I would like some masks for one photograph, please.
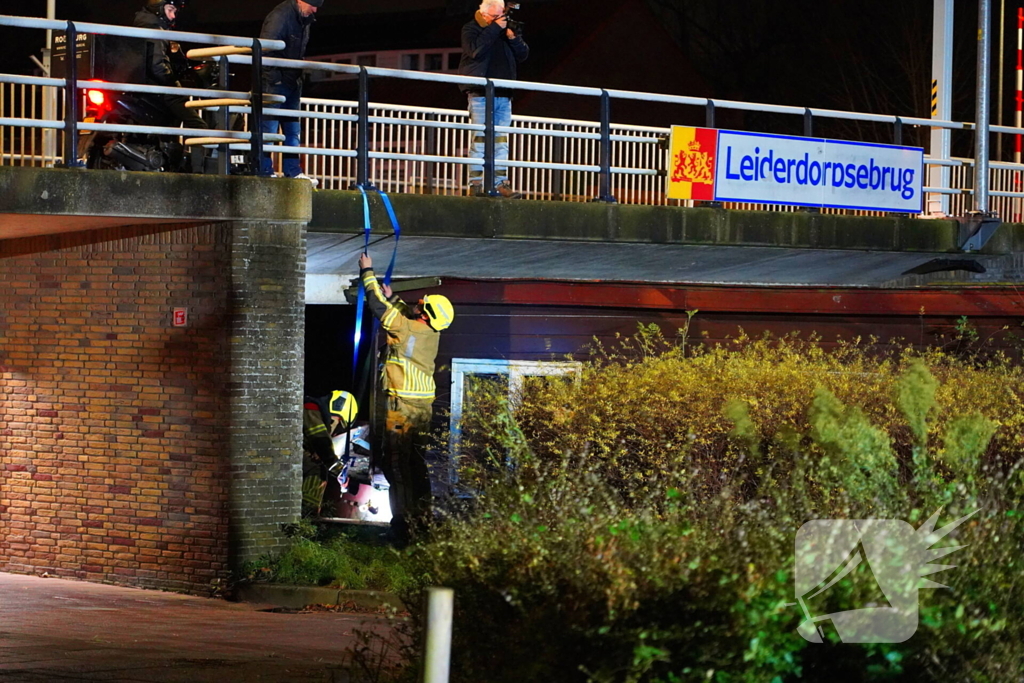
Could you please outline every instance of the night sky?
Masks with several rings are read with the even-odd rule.
[[[554,44],[588,38],[584,30],[631,1],[654,13],[661,28],[681,51],[699,86],[678,85],[657,91],[762,102],[927,116],[929,104],[932,0],[832,0],[823,3],[818,0],[731,0],[590,0],[587,4],[569,0],[523,0],[519,18],[527,20],[534,55],[525,67],[523,77],[543,81],[550,66],[542,61],[559,57]],[[418,48],[457,45],[459,23],[469,19],[473,0],[325,0],[311,39],[310,55],[366,49]],[[179,29],[253,35],[276,0],[194,0],[180,16]],[[954,119],[974,119],[976,2],[956,2]],[[128,24],[142,3],[137,0],[57,0],[57,18]],[[43,32],[0,28],[0,60],[6,73],[31,73],[34,66],[28,56],[41,48]],[[1008,6],[1006,57],[1004,121],[1012,122],[1016,8]],[[632,72],[609,70],[590,79],[608,87],[629,89],[637,67],[631,64]],[[44,16],[46,0],[4,1],[4,13]],[[602,48],[626,57],[651,38],[639,32],[632,44],[627,40]],[[884,131],[835,129],[815,133],[868,139],[886,136]],[[770,119],[750,121],[749,117],[742,122],[757,129],[775,124]],[[923,144],[910,130],[906,144]],[[543,109],[542,103],[530,102],[530,114]],[[999,0],[993,0],[993,15],[998,15]],[[674,66],[651,64],[651,70]]]

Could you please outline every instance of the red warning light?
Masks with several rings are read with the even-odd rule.
[[[97,90],[87,90],[87,96],[90,102],[91,103],[96,106],[102,106],[105,102],[105,95],[103,91]]]

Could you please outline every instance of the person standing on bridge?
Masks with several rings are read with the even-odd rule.
[[[496,79],[515,80],[517,76],[517,65],[528,58],[529,48],[522,36],[508,27],[505,0],[483,0],[473,19],[463,27],[461,39],[462,51],[459,74],[463,75]],[[508,167],[499,163],[509,158],[508,133],[498,132],[495,136],[495,189],[501,197],[521,198],[521,194],[514,191],[508,181]],[[486,99],[483,86],[460,85],[460,89],[467,94],[471,124],[485,125]],[[513,91],[506,89],[496,89],[494,100],[494,126],[509,127],[512,121],[511,102]],[[483,194],[483,164],[469,165],[469,186],[472,194]],[[470,157],[483,160],[485,148],[485,132],[475,130]]]
[[[445,296],[434,294],[428,295],[412,307],[393,295],[389,287],[379,283],[372,269],[372,258],[364,252],[359,259],[360,277],[365,288],[367,304],[386,332],[387,342],[383,365],[382,380],[386,412],[382,469],[390,484],[389,495],[392,512],[392,533],[402,542],[429,522],[432,493],[425,457],[435,395],[434,370],[441,332],[449,327],[454,317],[453,307]]]
[[[311,25],[315,20],[315,15],[325,0],[283,0],[265,18],[260,35],[261,39],[282,40],[286,47],[280,51],[265,53],[267,57],[297,60],[304,59],[309,38]],[[285,96],[285,102],[272,106],[282,109],[299,110],[302,90],[303,71],[299,69],[274,67],[263,67],[263,87],[265,93]],[[263,134],[277,133],[279,124],[284,137],[284,145],[296,147],[301,143],[301,120],[295,117],[287,117],[279,120],[271,115],[263,119]],[[302,172],[298,154],[288,153],[283,155],[282,172],[285,177],[308,179],[316,187],[318,182]],[[270,155],[264,155],[261,164],[261,175],[271,175],[274,169]]]
[[[184,59],[180,52],[180,47],[174,41],[147,39],[145,45],[145,63],[146,83],[171,87],[181,87],[172,60],[176,54],[178,59]],[[172,30],[175,24],[179,7],[184,6],[184,0],[147,0],[145,6],[135,14],[133,23],[134,27],[158,30]],[[185,106],[187,98],[181,95],[162,94],[149,96],[147,100],[164,110],[174,119],[182,123],[186,128],[205,129],[210,126],[193,110]]]

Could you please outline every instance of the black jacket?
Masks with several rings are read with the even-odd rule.
[[[170,49],[169,42],[164,40],[146,40],[145,57],[146,78],[147,82],[159,85],[172,86],[178,85],[170,59]],[[142,9],[136,13],[132,26],[150,29],[159,29],[168,30],[170,27],[164,19],[148,9]]]
[[[299,11],[296,0],[284,0],[273,9],[266,17],[259,38],[285,41],[285,50],[264,53],[269,57],[288,59],[304,59],[310,33],[310,27],[316,16],[303,17]],[[301,85],[302,69],[263,68],[264,88],[281,83],[294,88]]]
[[[478,15],[462,28],[462,56],[459,68],[459,74],[463,75],[513,80],[517,79],[517,64],[526,60],[529,55],[529,48],[520,34],[509,40],[505,30],[495,23],[483,26],[478,17]],[[460,90],[474,94],[483,94],[484,90],[479,86],[460,85]],[[511,97],[512,91],[496,91],[497,96]]]

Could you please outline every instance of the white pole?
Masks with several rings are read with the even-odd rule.
[[[448,683],[449,677],[453,611],[454,590],[447,588],[427,588],[427,621],[425,639],[424,661],[422,683]]]
[[[52,129],[43,129],[43,147],[44,165],[52,165],[56,157],[56,131]],[[42,87],[43,118],[57,120],[56,103],[56,90],[52,87]],[[52,30],[46,29],[46,43],[43,49],[43,57],[44,77],[50,77],[52,64],[51,57]],[[47,0],[47,19],[56,20],[56,0]]]
[[[990,144],[989,135],[990,100],[990,55],[991,33],[991,0],[979,0],[976,113],[974,185],[974,211],[986,215],[990,213],[989,178]]]
[[[953,26],[953,0],[934,0],[931,111],[931,118],[950,121],[951,113]],[[950,129],[932,127],[931,131],[929,153],[932,159],[947,160],[950,155]],[[949,194],[931,194],[927,199],[926,214],[939,217],[949,215]],[[950,188],[950,170],[948,166],[930,166],[928,171],[929,185],[933,187]]]
[[[1005,0],[1000,0],[999,37],[998,81],[996,123],[998,126],[1002,126],[1003,118],[1004,62],[1005,14]],[[1000,131],[997,136],[996,152],[994,158],[1000,161],[1002,160],[1002,134]]]
[[[1024,61],[1022,61],[1022,53],[1024,53],[1024,8],[1018,8],[1017,49],[1016,84],[1015,127],[1020,128],[1022,123],[1022,86],[1024,86],[1024,78],[1021,77],[1024,72]],[[1021,163],[1021,135],[1017,133],[1015,144],[1015,153],[1014,160],[1017,164]]]

